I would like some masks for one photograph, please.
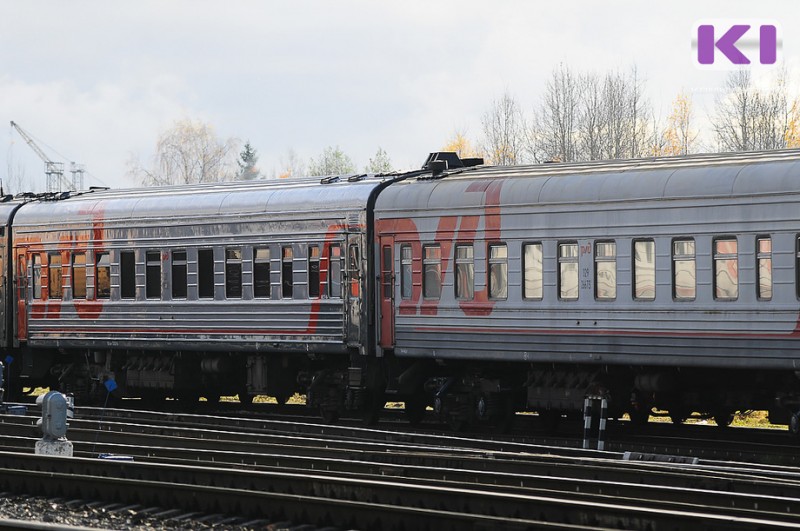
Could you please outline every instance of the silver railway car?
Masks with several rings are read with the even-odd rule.
[[[331,374],[366,355],[368,307],[362,304],[365,287],[367,205],[383,180],[364,176],[338,182],[338,178],[208,185],[121,191],[95,191],[56,201],[41,201],[25,205],[14,221],[13,245],[21,296],[17,318],[17,344],[28,353],[25,375],[30,383],[103,394],[102,382],[113,379],[123,393],[157,398],[168,395],[192,399],[238,393],[242,397],[264,392],[282,399],[298,390],[308,391],[297,379],[310,381],[318,375],[307,373],[314,362]]]
[[[617,414],[626,411],[643,421],[653,406],[668,410],[676,422],[697,410],[727,425],[734,410],[769,409],[775,420],[787,421],[785,413],[798,410],[800,351],[800,152],[786,152],[495,168],[465,168],[404,180],[385,189],[376,200],[375,219],[383,279],[397,279],[380,289],[380,345],[401,360],[433,361],[414,383],[434,395],[436,409],[456,424],[519,410],[579,410],[586,394],[611,396]]]

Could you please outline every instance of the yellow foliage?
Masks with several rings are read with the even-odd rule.
[[[454,137],[443,146],[442,151],[452,152],[456,152],[460,158],[474,158],[480,156],[479,152],[475,149],[463,133],[456,131]]]
[[[682,91],[676,98],[673,103],[673,109],[667,121],[667,128],[662,132],[660,145],[653,145],[653,154],[656,156],[668,156],[683,155],[690,152],[697,135],[691,128],[692,110],[692,102],[689,96]]]

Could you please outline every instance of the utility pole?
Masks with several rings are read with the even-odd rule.
[[[36,143],[31,136],[16,123],[12,120],[10,124],[26,142],[45,164],[45,174],[47,178],[46,189],[47,192],[60,192],[64,188],[75,191],[83,188],[83,178],[85,171],[85,167],[72,162],[70,170],[72,174],[72,183],[64,178],[64,163],[51,161],[47,155]]]

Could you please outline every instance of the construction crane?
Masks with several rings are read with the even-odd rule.
[[[10,124],[26,142],[45,164],[45,174],[47,178],[47,192],[61,192],[65,188],[73,191],[82,189],[85,170],[84,165],[79,165],[73,162],[70,163],[70,171],[72,174],[72,183],[64,177],[64,163],[51,161],[47,155],[36,143],[30,135],[15,122],[11,120]]]

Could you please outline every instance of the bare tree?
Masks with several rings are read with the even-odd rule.
[[[276,175],[273,169],[272,178],[289,178],[302,176],[306,174],[306,167],[304,161],[300,158],[295,150],[291,148],[288,148],[284,156],[280,157],[280,172]]]
[[[7,166],[6,175],[2,182],[3,192],[7,194],[15,194],[27,191],[31,191],[31,183],[27,176],[24,165],[15,161],[12,151],[10,146],[8,151],[6,160]]]
[[[562,64],[554,70],[546,84],[543,101],[535,113],[531,130],[529,148],[533,151],[535,160],[556,160],[565,162],[578,160],[579,144],[577,134],[580,118],[580,110],[579,105],[583,92],[580,80],[570,69]]]
[[[743,151],[781,149],[787,147],[797,102],[789,97],[786,82],[787,76],[785,70],[780,74],[777,81],[770,90],[760,90],[754,84],[749,70],[738,70],[731,73],[726,80],[726,94],[717,100],[711,122],[721,151]]]
[[[159,136],[151,170],[141,166],[135,158],[129,162],[129,173],[146,186],[216,182],[231,180],[236,176],[235,152],[238,142],[234,139],[221,140],[217,137],[212,126],[206,123],[185,118],[176,122]]]
[[[483,138],[483,150],[491,164],[502,165],[514,165],[523,162],[526,139],[526,128],[524,118],[519,105],[510,94],[506,93],[499,99],[493,102],[491,108],[485,112],[482,118]]]
[[[310,159],[308,166],[309,175],[332,175],[354,173],[356,172],[356,167],[351,158],[344,153],[338,146],[334,147],[329,146],[315,159]]]
[[[385,150],[379,147],[374,157],[369,159],[369,163],[365,168],[365,172],[378,174],[391,172],[393,169],[391,160]]]

